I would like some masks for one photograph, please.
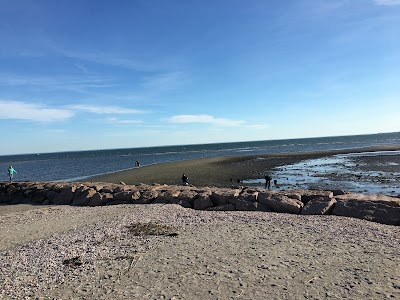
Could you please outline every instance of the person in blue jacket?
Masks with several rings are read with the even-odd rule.
[[[11,183],[13,178],[14,173],[17,173],[17,171],[10,165],[7,172],[7,173],[9,177]]]

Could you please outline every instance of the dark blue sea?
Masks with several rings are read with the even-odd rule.
[[[6,172],[8,165],[12,165],[17,172],[14,179],[18,181],[28,180],[33,181],[71,181],[83,179],[87,177],[134,168],[136,159],[143,166],[181,160],[222,156],[237,156],[259,154],[266,154],[296,152],[309,152],[323,150],[352,149],[371,146],[400,145],[400,132],[379,134],[332,137],[260,141],[209,144],[152,147],[123,149],[85,151],[31,154],[0,156],[0,169],[5,171],[0,173],[0,181],[8,180]]]

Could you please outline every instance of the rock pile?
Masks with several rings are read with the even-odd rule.
[[[0,204],[17,204],[26,203],[40,205],[62,205],[85,206],[96,206],[122,204],[178,204],[184,207],[200,210],[229,211],[233,210],[274,212],[307,215],[334,215],[352,217],[390,225],[400,225],[400,199],[383,195],[370,195],[347,193],[341,190],[330,191],[314,190],[271,191],[263,189],[234,186],[230,189],[209,187],[199,188],[188,186],[150,185],[131,185],[104,183],[72,183],[50,182],[16,182],[12,183],[0,182]]]

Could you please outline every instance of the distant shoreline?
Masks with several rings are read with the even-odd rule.
[[[277,166],[281,166],[296,163],[305,160],[331,156],[338,154],[343,154],[384,151],[400,151],[400,145],[388,145],[386,146],[376,146],[360,148],[309,152],[270,154],[235,156],[216,157],[170,162],[144,166],[91,177],[87,177],[81,181],[105,182],[116,183],[123,182],[127,184],[141,184],[139,183],[151,184],[155,183],[172,185],[181,183],[180,178],[184,172],[189,178],[189,182],[194,185],[199,187],[204,186],[229,187],[239,179],[251,179],[264,178],[264,175]]]

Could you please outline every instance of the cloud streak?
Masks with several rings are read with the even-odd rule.
[[[20,120],[24,120],[42,122],[48,122],[63,121],[68,119],[74,116],[74,113],[70,110],[66,109],[52,108],[42,105],[28,103],[15,101],[8,101],[0,100],[0,119]]]
[[[240,120],[234,120],[223,118],[216,118],[212,116],[208,115],[177,115],[167,119],[168,122],[173,123],[180,123],[178,124],[186,123],[201,123],[217,125],[228,126],[238,126],[243,125],[247,122],[246,121]]]
[[[156,63],[149,63],[143,62],[143,60],[127,58],[122,58],[119,54],[97,53],[92,53],[76,52],[64,49],[57,47],[53,47],[53,50],[66,57],[73,59],[84,61],[101,65],[109,66],[138,71],[153,71],[159,69]]]
[[[174,89],[184,84],[187,80],[186,76],[181,72],[172,72],[170,73],[166,73],[144,78],[143,86],[146,88],[152,89],[163,90],[169,90]]]
[[[123,119],[111,118],[107,118],[106,121],[107,123],[121,125],[125,125],[140,124],[144,122],[141,120]]]
[[[98,114],[138,114],[143,113],[145,112],[140,110],[134,109],[125,108],[114,106],[95,106],[80,104],[76,105],[71,105],[67,107],[74,110],[76,110],[81,111]]]
[[[95,114],[139,114],[145,112],[140,110],[120,107],[116,106],[102,106],[80,105],[72,105],[60,108],[54,107],[49,107],[45,105],[18,101],[0,100],[0,119],[19,120],[26,120],[40,122],[54,122],[67,120],[75,116],[79,112],[85,112]],[[126,120],[108,119],[120,124],[127,124],[140,123],[143,121],[133,120]]]

